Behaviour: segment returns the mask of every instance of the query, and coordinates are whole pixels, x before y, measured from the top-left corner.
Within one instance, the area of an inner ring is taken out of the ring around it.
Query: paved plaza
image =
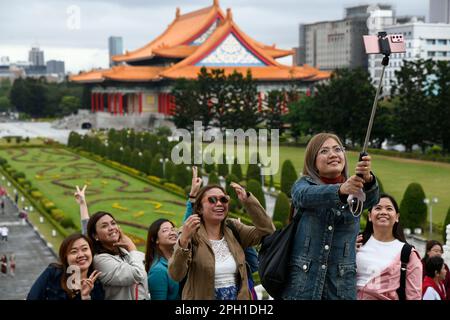
[[[5,213],[0,212],[0,227],[5,226],[9,228],[8,241],[0,241],[0,256],[8,255],[8,274],[0,273],[0,300],[21,300],[25,299],[33,283],[49,264],[56,261],[55,255],[47,246],[30,224],[27,223],[18,217],[18,210],[14,203],[8,198],[5,199]],[[10,274],[9,263],[10,254],[15,254],[16,267],[14,277]]]

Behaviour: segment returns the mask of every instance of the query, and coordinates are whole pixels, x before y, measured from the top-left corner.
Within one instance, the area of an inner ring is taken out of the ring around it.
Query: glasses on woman
[[[229,201],[229,196],[223,196],[219,197],[215,196],[211,196],[207,198],[209,203],[212,204],[216,204],[220,201],[223,204],[227,204]]]
[[[345,152],[345,148],[340,146],[334,146],[336,147],[328,148],[330,147],[321,148],[318,153],[320,155],[328,156],[332,150],[335,154],[341,154]]]

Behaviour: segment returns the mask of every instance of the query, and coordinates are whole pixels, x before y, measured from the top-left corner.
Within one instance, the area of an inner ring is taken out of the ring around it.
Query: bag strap
[[[405,243],[402,248],[401,252],[400,261],[401,259],[400,280],[400,286],[397,290],[397,295],[398,293],[399,300],[406,300],[406,296],[405,292],[406,286],[406,278],[407,264],[408,266],[410,256],[413,246],[407,243]]]

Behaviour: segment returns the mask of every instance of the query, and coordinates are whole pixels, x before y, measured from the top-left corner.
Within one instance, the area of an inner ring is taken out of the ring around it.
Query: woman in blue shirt
[[[152,301],[153,300],[180,300],[179,284],[170,278],[168,274],[168,260],[171,256],[173,252],[173,248],[177,240],[177,233],[174,225],[170,220],[164,219],[158,219],[150,225],[147,239],[145,261],[145,267],[148,274],[148,286]]]

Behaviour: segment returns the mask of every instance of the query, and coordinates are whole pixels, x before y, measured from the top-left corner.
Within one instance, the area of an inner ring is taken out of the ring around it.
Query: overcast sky
[[[168,24],[174,19],[176,7],[180,7],[181,14],[212,5],[213,0],[13,0],[0,0],[0,56],[9,56],[10,61],[28,60],[28,52],[33,44],[44,50],[45,60],[56,59],[65,61],[67,71],[76,72],[97,67],[108,67],[108,37],[112,35],[123,36],[124,50],[134,50],[148,43],[165,30]],[[259,41],[268,44],[275,44],[280,48],[290,48],[298,46],[298,24],[327,20],[343,19],[344,8],[355,5],[376,3],[381,1],[363,0],[219,0],[224,12],[228,7],[232,8],[234,20],[244,32]],[[387,0],[380,2],[393,5],[397,15],[428,15],[429,0]],[[288,64],[292,60],[284,58],[280,62]]]

